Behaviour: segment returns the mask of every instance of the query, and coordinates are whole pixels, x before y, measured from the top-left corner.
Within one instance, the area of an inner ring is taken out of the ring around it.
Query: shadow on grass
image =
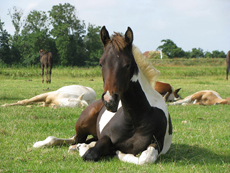
[[[157,159],[156,164],[160,162],[161,163],[172,163],[174,162],[181,165],[186,165],[191,164],[195,165],[200,164],[198,165],[203,165],[206,163],[214,165],[219,165],[225,163],[229,164],[230,162],[230,155],[224,154],[218,154],[207,149],[199,147],[200,146],[193,146],[185,144],[172,144],[170,149],[169,150],[166,154],[162,155]],[[103,157],[97,162],[102,162],[106,161],[107,162],[113,161],[113,159],[117,157],[115,155],[113,156],[109,156]],[[54,146],[58,148],[61,146]]]
[[[209,150],[205,148],[202,148],[197,145],[194,146],[185,144],[172,144],[169,150],[166,154],[162,155],[158,158],[158,162],[175,162],[179,163],[183,165],[190,163],[191,164],[199,164],[203,165],[204,163],[215,164],[230,163],[230,156],[228,153],[224,154],[219,154]]]

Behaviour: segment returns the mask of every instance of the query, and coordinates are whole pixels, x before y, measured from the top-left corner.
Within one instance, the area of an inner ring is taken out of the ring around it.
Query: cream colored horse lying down
[[[172,103],[168,103],[168,105],[185,105],[189,104],[204,105],[208,105],[225,104],[230,104],[230,98],[222,99],[219,94],[215,91],[209,90],[202,90],[204,91],[200,91],[188,96],[182,100],[178,100],[178,101]]]
[[[17,103],[7,104],[1,105],[4,106],[8,106],[25,105],[29,105],[43,102],[43,107],[54,107],[52,108],[60,107],[85,107],[92,103],[96,100],[96,92],[91,88],[79,85],[71,85],[69,86],[65,86],[55,91],[50,92],[41,94],[31,98],[19,101]]]

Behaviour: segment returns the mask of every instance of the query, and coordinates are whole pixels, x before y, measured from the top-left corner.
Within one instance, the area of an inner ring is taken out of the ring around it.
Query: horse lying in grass
[[[181,88],[176,89],[175,91],[172,86],[168,83],[157,81],[156,82],[154,89],[158,92],[164,97],[166,103],[167,102],[171,102],[181,99],[180,95],[177,93],[179,92]]]
[[[178,101],[172,103],[168,103],[168,105],[185,105],[189,104],[204,105],[208,105],[225,104],[230,104],[230,98],[222,99],[220,95],[215,91],[209,90],[202,90],[204,91],[200,91],[188,96],[182,100],[178,100]]]
[[[61,107],[85,107],[89,105],[95,101],[96,99],[96,92],[91,88],[79,85],[72,85],[68,86],[65,86],[55,91],[53,91],[46,93],[41,94],[31,98],[19,101],[17,103],[7,104],[1,105],[4,106],[8,106],[25,105],[29,105],[39,103],[43,103],[42,107],[50,107],[54,108]]]
[[[172,125],[166,104],[163,98],[158,92],[153,89],[157,77],[159,73],[152,65],[133,44],[133,33],[129,26],[123,38],[120,33],[116,33],[110,38],[109,34],[104,25],[101,30],[100,34],[104,47],[104,53],[100,59],[100,63],[104,85],[104,92],[101,98],[90,105],[82,112],[75,125],[76,134],[73,138],[63,139],[50,136],[46,140],[36,142],[33,147],[37,147],[68,144],[78,144],[70,147],[70,150],[77,149],[84,160],[97,161],[106,156],[116,155],[122,161],[137,164],[154,163],[157,159],[159,155],[164,154],[169,150],[172,140]],[[86,141],[88,135],[92,135],[96,142]]]

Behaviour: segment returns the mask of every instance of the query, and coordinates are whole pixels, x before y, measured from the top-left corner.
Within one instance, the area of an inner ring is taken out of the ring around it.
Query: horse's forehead
[[[102,57],[101,56],[101,61],[105,61],[107,60],[111,61],[111,60],[115,61],[119,61],[120,60],[121,62],[125,62],[130,60],[130,58],[127,52],[124,50],[121,51],[116,49],[111,46],[107,46],[104,51],[104,53]]]

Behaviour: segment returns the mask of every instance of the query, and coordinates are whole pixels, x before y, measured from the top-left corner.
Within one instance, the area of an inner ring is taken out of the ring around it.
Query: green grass
[[[0,107],[0,172],[177,172],[229,172],[230,168],[230,150],[229,146],[230,136],[230,105],[204,106],[188,105],[190,106],[169,106],[168,108],[172,119],[173,127],[173,141],[170,150],[166,154],[159,157],[155,164],[139,166],[127,163],[121,162],[116,158],[106,158],[96,163],[90,162],[83,162],[77,152],[69,155],[67,146],[60,146],[36,149],[32,147],[34,143],[39,140],[44,140],[47,136],[66,137],[70,137],[75,134],[74,125],[83,109],[75,108],[67,108],[53,109],[34,106],[30,108],[22,106],[14,107]],[[66,85],[77,84],[88,86],[93,88],[97,94],[98,99],[103,91],[103,83],[99,73],[99,68],[88,69],[78,68],[54,68],[52,78],[52,84],[41,83],[41,78],[39,74],[40,70],[34,69],[35,74],[23,76],[18,74],[26,74],[30,71],[26,69],[12,69],[12,72],[7,68],[8,75],[0,74],[1,85],[0,96],[0,104],[15,102],[45,92],[48,87],[50,92]],[[230,96],[230,81],[225,81],[225,71],[224,66],[213,67],[209,66],[201,67],[203,66],[156,66],[162,72],[159,80],[171,83],[174,88],[182,88],[181,92],[182,98],[199,90],[208,89],[216,90],[224,98]]]

